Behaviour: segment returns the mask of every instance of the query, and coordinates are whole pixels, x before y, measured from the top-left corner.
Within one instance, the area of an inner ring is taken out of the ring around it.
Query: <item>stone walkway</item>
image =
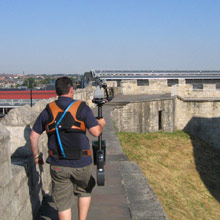
[[[106,126],[103,132],[103,139],[106,140],[107,148],[107,159],[105,167],[105,186],[96,186],[93,192],[92,201],[89,213],[87,220],[161,220],[168,220],[160,204],[142,172],[136,164],[135,162],[128,161],[122,150],[111,119],[110,113],[114,106],[110,104],[103,106],[103,115],[106,120]],[[45,197],[45,198],[39,213],[39,217],[36,219],[43,220],[58,220],[57,212],[49,195]],[[72,208],[73,218],[71,219],[77,220],[77,216],[76,201],[75,201]],[[96,166],[94,166],[94,176],[96,176]],[[97,115],[97,110],[94,114]],[[96,140],[94,137],[92,140]]]

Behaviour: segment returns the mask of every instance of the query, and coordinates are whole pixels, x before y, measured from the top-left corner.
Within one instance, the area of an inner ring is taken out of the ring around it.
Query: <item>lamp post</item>
[[[30,105],[32,108],[32,88],[30,88]]]

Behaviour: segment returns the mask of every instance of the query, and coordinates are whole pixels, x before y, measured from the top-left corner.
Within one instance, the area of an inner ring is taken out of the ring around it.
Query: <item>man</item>
[[[92,176],[91,169],[92,160],[91,155],[89,141],[86,135],[86,129],[94,136],[99,136],[102,132],[105,122],[104,118],[100,119],[96,119],[93,114],[91,109],[84,102],[77,100],[73,100],[73,82],[67,77],[61,77],[56,80],[55,87],[59,99],[48,104],[38,117],[33,127],[30,137],[32,153],[36,164],[43,164],[42,158],[39,156],[38,145],[38,140],[41,133],[46,130],[48,137],[48,151],[49,155],[46,162],[50,164],[50,170],[52,181],[52,196],[58,210],[59,220],[71,220],[71,208],[73,197],[73,192],[78,198],[78,220],[86,220],[91,200],[91,192],[96,183]]]

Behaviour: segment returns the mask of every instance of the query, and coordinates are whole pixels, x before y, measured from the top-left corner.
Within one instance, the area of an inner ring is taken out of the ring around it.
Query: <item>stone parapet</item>
[[[201,99],[208,98],[220,98],[220,90],[216,89],[216,85],[214,84],[203,84],[203,88],[201,89],[195,89],[194,90],[193,85],[189,84],[180,84],[172,87],[172,96],[178,96],[184,98],[198,98],[196,99],[203,98]]]
[[[4,158],[0,158],[1,162],[1,176],[6,184],[1,184],[4,193],[1,194],[5,199],[1,201],[1,207],[4,207],[5,201],[8,201],[7,207],[10,211],[8,211],[4,219],[32,219],[37,213],[43,198],[43,193],[49,190],[50,178],[49,171],[49,167],[46,163],[43,167],[36,166],[33,159],[31,151],[29,138],[31,130],[30,125],[37,116],[36,112],[28,105],[26,105],[12,110],[1,120],[0,129],[2,139],[0,139],[1,145],[5,147],[1,154],[2,155],[8,154]],[[42,153],[45,161],[47,154],[47,136],[43,133],[40,137],[39,145],[39,149]],[[6,136],[6,128],[7,129],[8,139]]]
[[[0,171],[1,176],[0,183],[0,192],[1,196],[0,203],[0,207],[1,219],[20,220],[27,220],[34,219],[42,202],[43,195],[49,191],[51,181],[50,174],[49,165],[45,163],[43,166],[36,166],[33,159],[29,139],[31,128],[38,115],[46,106],[50,102],[55,100],[55,97],[47,100],[42,100],[37,103],[31,108],[30,105],[27,105],[12,109],[0,122],[0,162],[1,160]],[[75,91],[74,98],[85,101],[89,106],[93,107],[95,106],[92,102],[94,88],[81,89]],[[48,148],[47,147],[47,136],[44,132],[39,139],[39,150],[42,154],[44,161],[46,161]]]
[[[4,126],[0,124],[0,162],[1,160],[0,167],[0,177],[1,175],[0,182],[0,196],[1,194],[0,201],[0,207],[1,219],[12,219],[12,208],[11,204],[13,199],[13,193],[14,189],[12,183],[11,185],[12,178],[11,163],[11,159],[8,151],[9,147],[10,136],[9,132]]]

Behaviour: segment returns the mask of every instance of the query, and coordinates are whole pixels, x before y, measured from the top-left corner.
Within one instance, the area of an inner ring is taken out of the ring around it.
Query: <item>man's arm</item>
[[[90,128],[89,131],[90,134],[96,137],[97,137],[101,134],[104,127],[106,123],[104,118],[100,118],[102,119],[97,119],[98,125]]]
[[[30,140],[32,153],[36,164],[43,164],[43,161],[40,154],[39,155],[38,142],[39,138],[40,134],[39,134],[33,130],[32,131],[30,135]]]

